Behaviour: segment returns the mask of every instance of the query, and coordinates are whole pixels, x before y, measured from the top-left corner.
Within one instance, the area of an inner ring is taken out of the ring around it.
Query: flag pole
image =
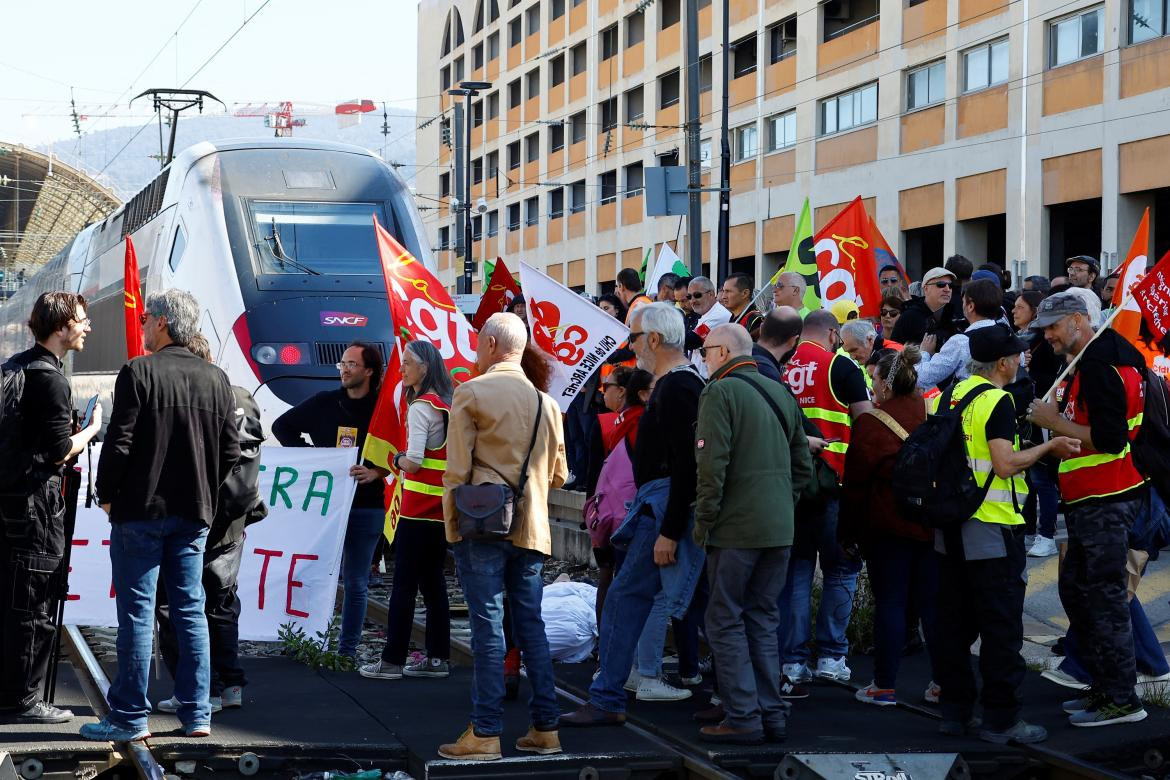
[[[1067,363],[1064,369],[1058,376],[1044,397],[1044,402],[1051,402],[1054,393],[1083,356],[1091,343],[1097,339],[1104,331],[1110,327],[1117,316],[1134,296],[1132,290],[1126,290],[1121,302],[1095,332],[1093,336],[1086,344],[1084,348]]]

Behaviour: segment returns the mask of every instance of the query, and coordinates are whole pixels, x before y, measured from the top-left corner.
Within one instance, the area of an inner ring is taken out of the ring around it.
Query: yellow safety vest
[[[1006,391],[994,387],[981,393],[964,411],[961,423],[966,442],[968,464],[978,484],[982,487],[993,472],[991,453],[986,434],[986,424],[994,409],[1003,397],[1008,396]],[[1006,479],[993,475],[986,497],[973,517],[985,523],[1014,526],[1025,522],[1017,507],[1022,507],[1027,497],[1028,489],[1022,474]],[[986,378],[975,375],[963,380],[955,385],[952,393],[951,406],[956,406],[968,392],[982,384],[992,384]],[[1015,449],[1019,448],[1018,436],[1014,436],[1013,442]],[[936,410],[942,396],[934,399],[934,406]]]

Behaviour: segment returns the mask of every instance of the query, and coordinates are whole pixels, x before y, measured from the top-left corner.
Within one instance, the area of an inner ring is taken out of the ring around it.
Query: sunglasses
[[[638,338],[645,334],[645,331],[640,331],[636,332],[630,331],[627,341],[628,345],[632,347]]]
[[[602,387],[603,391],[613,388],[619,388],[620,390],[620,385],[614,382],[603,382]]]
[[[698,300],[709,294],[713,294],[714,290],[705,292],[688,294],[690,295],[686,296],[693,300]]]
[[[900,280],[896,277],[879,280],[882,286],[890,286],[897,285]]]
[[[939,289],[948,288],[954,289],[957,285],[953,282],[935,282],[927,286],[934,286]]]
[[[698,349],[701,357],[706,358],[708,350],[715,349],[728,349],[722,345],[706,345]]]
[[[894,317],[900,315],[900,310],[892,309],[882,309],[880,313],[882,317]]]

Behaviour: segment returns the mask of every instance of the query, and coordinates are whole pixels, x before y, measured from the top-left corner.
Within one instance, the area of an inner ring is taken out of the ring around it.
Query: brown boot
[[[481,737],[476,735],[473,726],[469,725],[460,737],[457,742],[441,745],[438,749],[439,755],[445,758],[452,759],[482,761],[498,760],[502,758],[499,736]]]
[[[537,730],[534,726],[530,726],[527,734],[516,741],[515,746],[517,750],[537,753],[543,755],[561,753],[562,749],[557,730],[545,731]]]

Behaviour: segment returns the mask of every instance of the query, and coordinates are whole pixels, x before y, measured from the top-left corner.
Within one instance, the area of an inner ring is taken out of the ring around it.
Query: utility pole
[[[463,96],[463,109],[465,126],[460,120],[458,103],[456,107],[455,123],[458,140],[459,136],[459,128],[463,127],[463,139],[462,154],[459,153],[459,142],[456,143],[456,156],[457,162],[461,157],[465,171],[463,195],[461,201],[462,216],[459,222],[459,231],[462,236],[463,273],[456,285],[459,293],[471,294],[475,269],[475,262],[472,251],[471,199],[471,137],[473,118],[472,100],[480,91],[492,88],[491,82],[481,81],[461,81],[458,88],[449,89],[447,94]]]
[[[688,179],[687,244],[688,263],[692,276],[702,275],[702,259],[701,244],[702,238],[701,215],[700,106],[699,42],[698,27],[698,0],[686,0],[686,44],[685,48],[686,70],[686,117],[685,130]],[[724,8],[730,0],[722,0]]]
[[[721,92],[722,96],[721,115],[721,162],[720,171],[719,216],[717,238],[717,281],[725,280],[729,272],[729,264],[730,152],[728,120],[729,104],[728,96],[730,80],[729,75],[729,0],[722,0],[722,52],[721,57],[722,81]]]
[[[458,101],[453,106],[454,112],[453,119],[454,147],[453,151],[455,184],[454,189],[457,201],[456,210],[455,241],[457,255],[463,258],[465,265],[471,248],[466,242],[467,236],[464,230],[464,222],[468,201],[470,171],[464,171],[465,150],[464,145],[466,143],[463,118],[464,102]],[[456,285],[459,293],[469,292],[464,287],[464,277],[460,276]],[[461,93],[466,94],[464,90],[451,90],[449,94]]]

